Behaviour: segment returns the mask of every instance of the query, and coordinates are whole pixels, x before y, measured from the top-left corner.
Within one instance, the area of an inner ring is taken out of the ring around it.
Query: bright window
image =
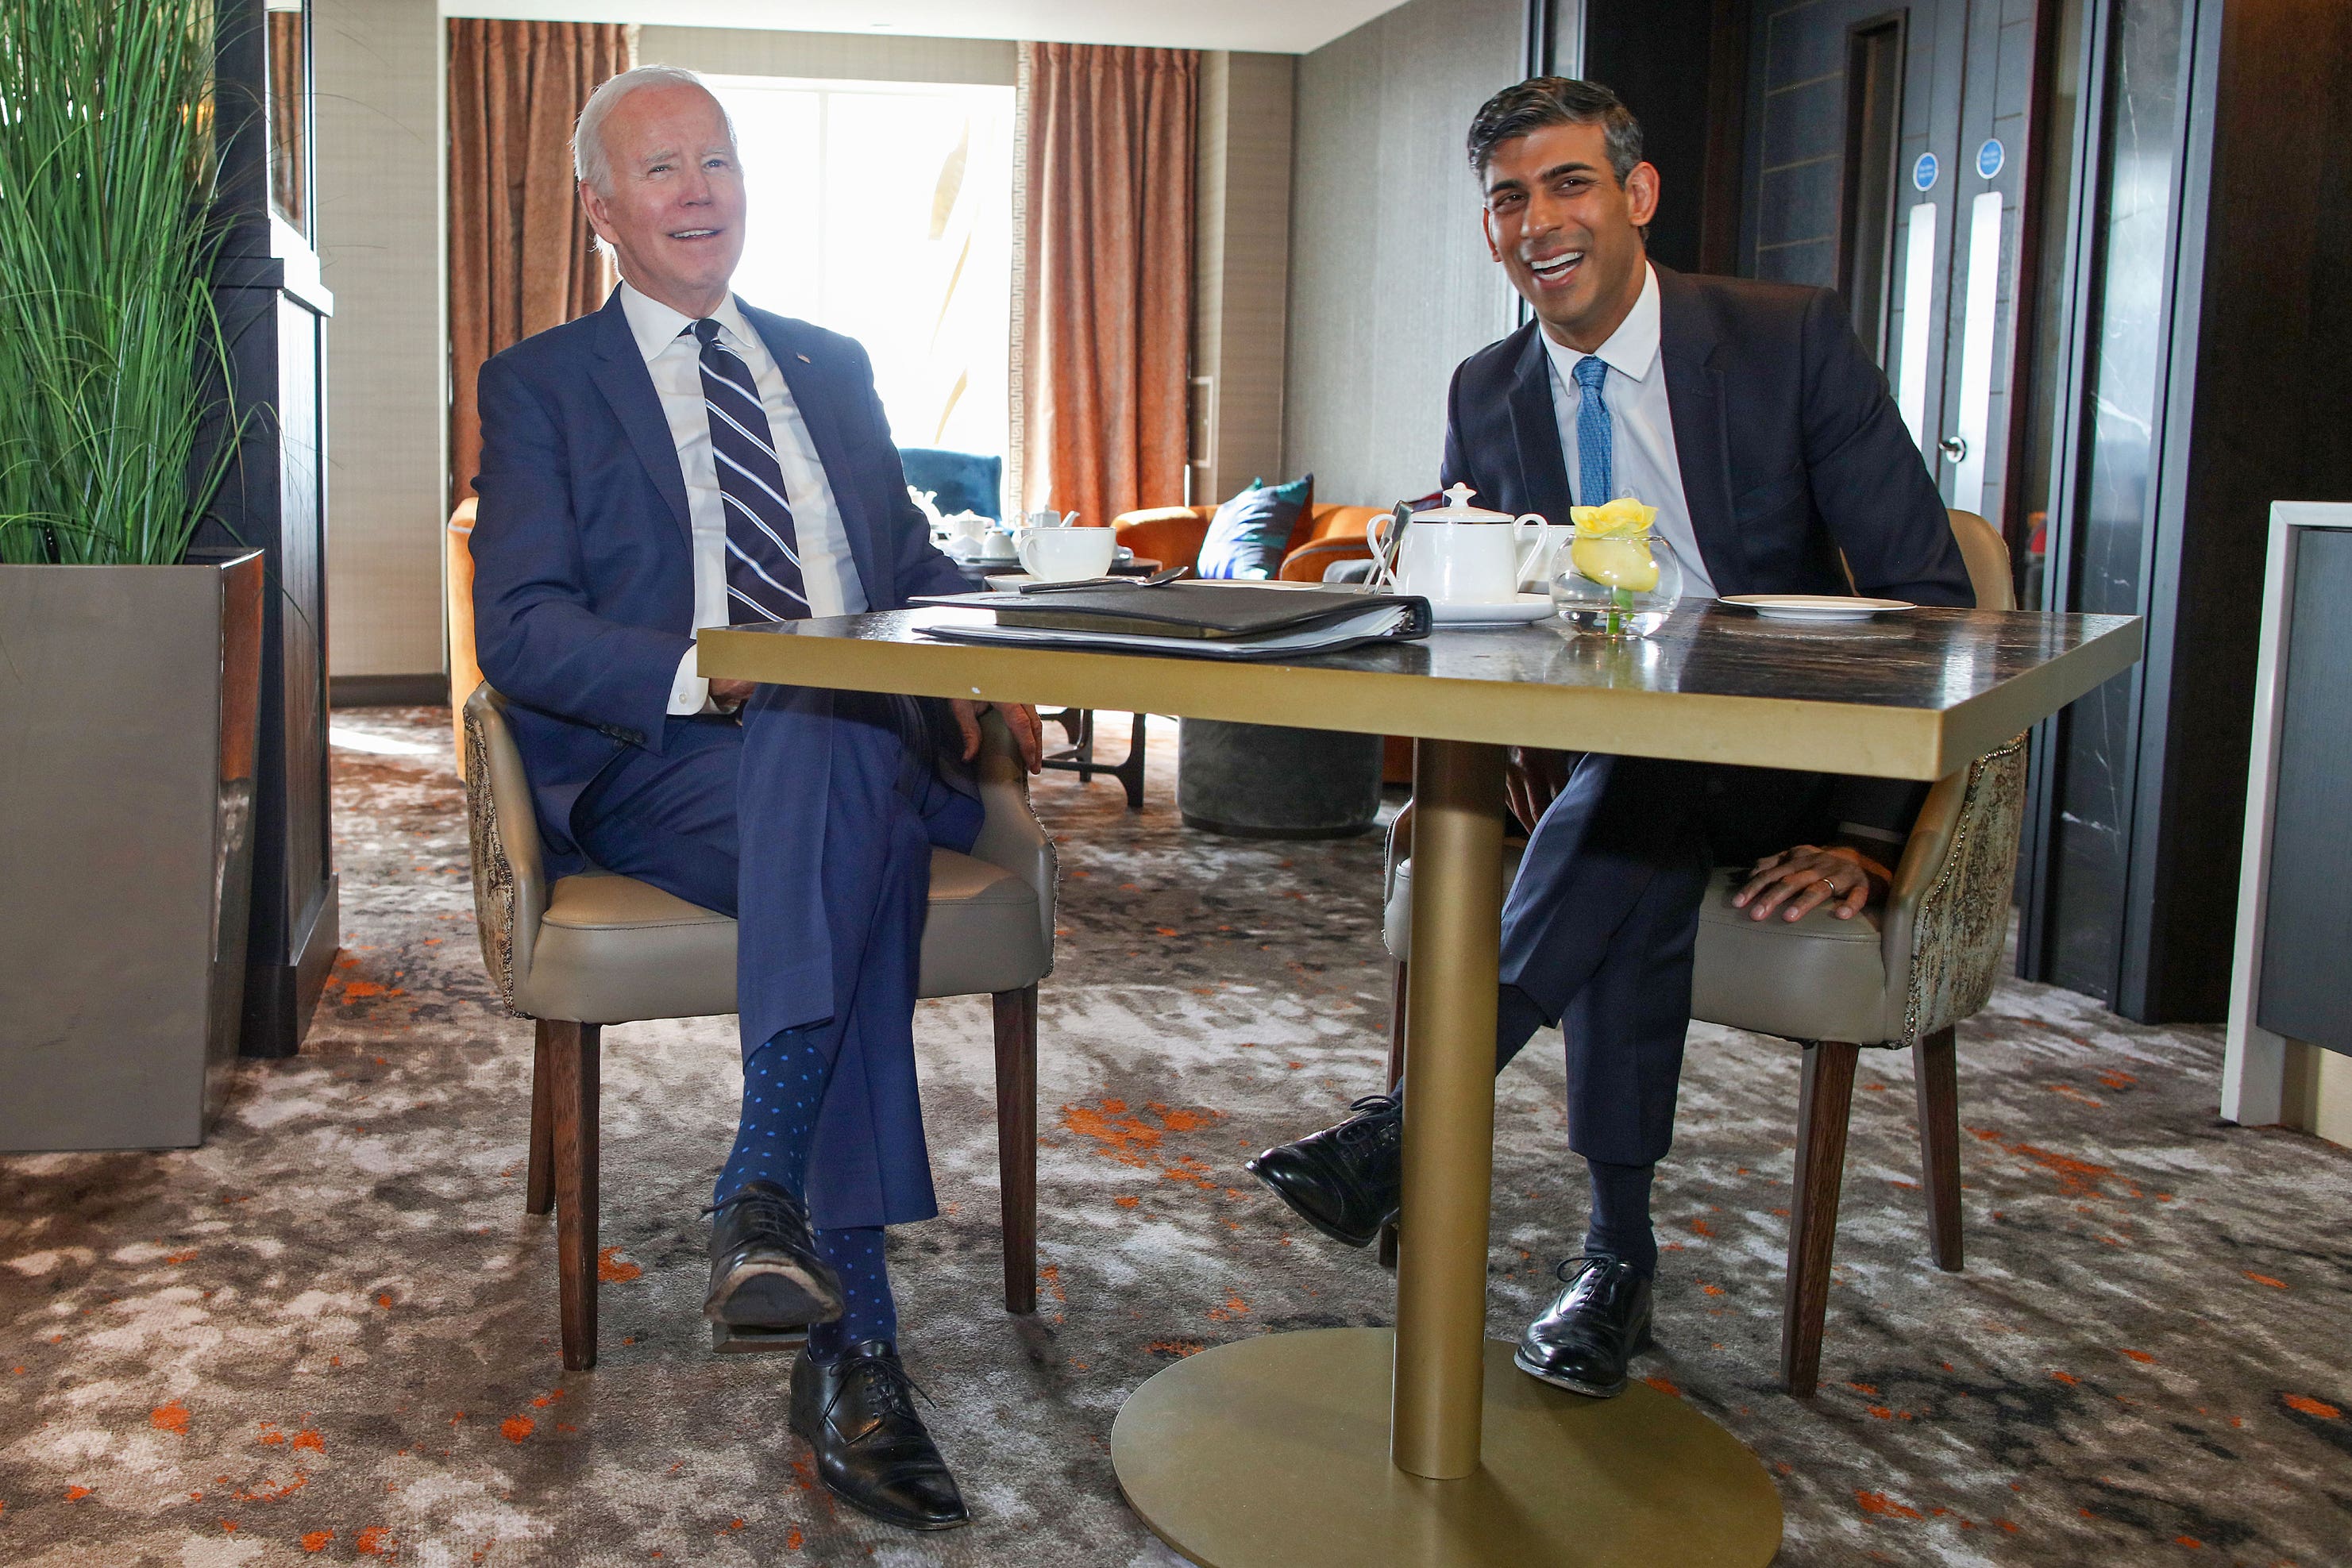
[[[1008,448],[1013,89],[1003,87],[715,77],[705,78],[733,118],[748,189],[747,245],[734,287],[749,303],[856,338],[867,350],[895,439],[902,446],[935,446],[1002,456]]]

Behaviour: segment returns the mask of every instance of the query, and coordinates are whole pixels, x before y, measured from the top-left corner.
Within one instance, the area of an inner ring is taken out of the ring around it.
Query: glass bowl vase
[[[1580,632],[1614,638],[1648,636],[1665,622],[1681,595],[1682,573],[1672,549],[1644,528],[1639,532],[1605,538],[1576,538],[1559,548],[1550,568],[1549,592],[1557,615]]]

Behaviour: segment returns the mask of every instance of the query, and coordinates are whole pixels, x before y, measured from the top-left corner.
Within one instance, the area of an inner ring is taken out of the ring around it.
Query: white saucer
[[[1906,611],[1916,607],[1912,602],[1878,598],[1799,594],[1745,594],[1724,597],[1722,602],[1751,609],[1762,617],[1779,620],[1827,622],[1864,621],[1880,612]]]
[[[1519,593],[1510,601],[1454,603],[1430,600],[1433,622],[1440,626],[1496,626],[1535,622],[1554,614],[1554,606],[1549,594]]]

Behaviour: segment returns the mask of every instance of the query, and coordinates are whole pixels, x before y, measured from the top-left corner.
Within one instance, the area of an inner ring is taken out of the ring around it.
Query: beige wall
[[[1010,41],[646,26],[640,27],[638,58],[642,63],[672,65],[713,75],[751,75],[878,81],[913,81],[1014,86],[1018,46]]]
[[[1462,151],[1470,118],[1490,94],[1517,80],[1524,10],[1518,0],[1412,0],[1299,59],[1296,115],[1285,470],[1317,472],[1317,501],[1382,506],[1435,489],[1443,451],[1445,389],[1459,361],[1514,329],[1516,299],[1480,238],[1478,198]]]
[[[433,0],[314,0],[318,234],[324,281],[337,305],[327,332],[329,664],[332,677],[407,675],[443,671],[441,529],[445,517],[446,392],[441,101],[443,26]]]
[[[1193,374],[1192,499],[1199,505],[1224,499],[1255,476],[1273,482],[1297,476],[1282,471],[1282,417],[1289,265],[1293,97],[1297,56],[1214,51],[1202,55],[1196,170],[1196,257]]]

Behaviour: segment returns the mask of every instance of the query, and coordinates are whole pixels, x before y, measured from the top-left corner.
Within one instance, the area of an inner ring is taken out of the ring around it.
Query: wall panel
[[[1315,471],[1318,501],[1381,505],[1434,488],[1443,450],[1445,392],[1454,369],[1464,357],[1513,329],[1516,298],[1481,237],[1478,193],[1465,162],[1464,141],[1471,117],[1489,95],[1517,79],[1525,16],[1519,0],[1412,0],[1300,59],[1295,126],[1284,471]]]

